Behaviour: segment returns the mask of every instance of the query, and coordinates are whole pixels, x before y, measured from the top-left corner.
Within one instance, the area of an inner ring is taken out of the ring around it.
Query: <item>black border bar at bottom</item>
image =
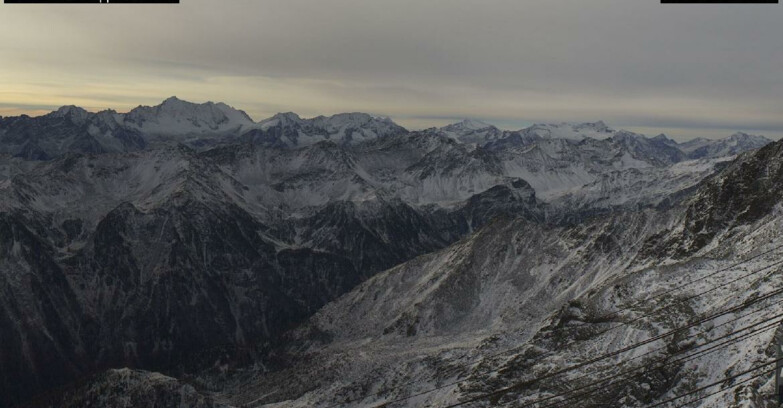
[[[779,4],[779,0],[661,0],[661,4]]]
[[[180,0],[103,0],[29,0],[4,0],[4,4],[179,4]]]

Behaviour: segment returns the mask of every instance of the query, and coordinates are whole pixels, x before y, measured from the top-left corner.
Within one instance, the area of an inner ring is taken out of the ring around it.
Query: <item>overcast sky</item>
[[[280,111],[294,111],[305,117],[357,110],[387,116],[412,129],[439,125],[464,117],[482,119],[505,128],[520,128],[530,123],[605,120],[609,125],[651,133],[664,132],[679,139],[697,136],[723,137],[739,130],[783,137],[783,5],[660,5],[658,0],[183,0],[177,5],[0,5],[0,115],[38,114],[68,103],[94,110],[112,108],[123,112],[140,104],[153,105],[172,95],[195,102],[222,101],[246,111],[257,121]]]

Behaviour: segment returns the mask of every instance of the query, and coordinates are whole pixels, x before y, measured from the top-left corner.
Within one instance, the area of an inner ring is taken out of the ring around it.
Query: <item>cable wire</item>
[[[737,282],[748,277],[778,265],[783,264],[783,260],[765,266],[749,273],[716,286],[706,291],[684,298],[678,299],[671,304],[664,306],[626,322],[621,322],[616,326],[611,327],[598,333],[594,337],[600,336],[618,328],[627,326],[646,317],[649,317],[666,310],[675,304],[686,302]],[[775,249],[783,247],[783,245],[779,246],[749,258],[745,261],[736,263],[731,266],[709,274],[703,277],[692,280],[685,285],[674,288],[650,298],[651,299],[661,297],[681,289],[685,286],[716,275],[719,272],[723,272],[737,266],[771,252]],[[393,403],[404,401],[412,398],[434,392],[447,387],[459,384],[465,380],[457,380],[423,391],[419,392],[374,406],[374,408],[381,408]],[[650,342],[659,340],[661,336],[665,336],[673,334],[673,332],[669,332],[662,335],[656,336],[643,342],[635,347],[626,349],[622,349],[611,355],[616,355],[650,343]],[[533,361],[529,364],[533,365],[557,353],[554,352],[547,352],[533,359]],[[508,350],[485,357],[484,359],[492,358],[499,355],[506,354]],[[684,329],[693,327],[692,324],[674,331],[679,331]],[[579,342],[573,341],[564,347],[569,347]],[[589,361],[583,364],[589,364],[596,361]],[[556,372],[553,376],[561,373]],[[391,387],[388,391],[395,389]]]
[[[636,301],[619,307],[614,312],[595,318],[602,320],[613,317],[619,316],[620,312],[631,310],[651,301],[661,299],[670,294],[680,290],[686,287],[735,268],[739,266],[783,248],[782,244],[772,248],[731,264],[701,277],[693,279],[683,284],[675,286],[663,292],[652,295],[642,300]],[[383,389],[368,395],[327,406],[326,408],[335,408],[342,405],[360,401],[364,399],[372,397],[417,383],[418,379],[410,381],[390,388]],[[516,349],[508,349],[485,356],[481,356],[482,360],[494,358],[514,351]],[[620,322],[622,327],[649,316],[650,315],[644,315],[639,318],[628,322]],[[452,372],[456,373],[464,368],[460,367],[455,367],[444,372],[448,373]],[[442,385],[441,387],[445,387],[458,384],[464,380],[459,380],[454,382]],[[570,327],[565,328],[559,328],[544,332],[551,333],[556,331],[573,329]],[[461,359],[467,357],[473,350],[471,349],[456,359]],[[534,364],[552,355],[548,354],[532,362]],[[772,267],[775,264],[771,264],[764,268]],[[374,408],[379,408],[386,405],[379,405]],[[597,334],[602,336],[607,331]],[[413,395],[418,397],[422,393]],[[615,330],[613,328],[606,331]]]
[[[711,327],[704,331],[690,335],[681,340],[687,340],[710,332],[718,328],[743,319],[751,315],[767,310],[771,306],[768,305],[752,311],[735,317],[720,324]],[[647,356],[668,348],[665,344],[664,346],[658,347],[641,354],[617,363],[624,365]],[[572,382],[576,382],[593,375],[586,373],[571,380]],[[751,327],[747,326],[746,327],[727,334],[724,337]],[[714,339],[697,346],[697,348],[714,341],[717,339]],[[748,286],[752,286],[765,278],[761,278]],[[750,326],[755,326],[766,321],[760,321]],[[684,351],[692,351],[694,348],[683,350]],[[567,392],[572,392],[577,390],[570,390]],[[719,337],[717,340],[721,339],[723,337]]]
[[[692,349],[683,350],[672,355],[673,356],[683,353],[691,353],[671,361],[665,358],[657,360],[660,364],[650,368],[644,367],[637,367],[617,373],[593,383],[570,390],[565,393],[554,395],[519,406],[518,408],[525,408],[540,404],[545,401],[555,399],[580,390],[588,389],[587,391],[575,394],[561,400],[539,407],[543,408],[550,408],[559,406],[568,401],[589,396],[610,386],[625,383],[631,380],[642,376],[652,371],[692,361],[738,343],[743,340],[762,334],[781,325],[783,319],[779,319],[772,322],[762,321],[742,328],[738,330],[696,346],[697,350]],[[766,324],[736,338],[724,341],[703,350],[698,350],[699,348],[724,339],[756,326],[766,322]],[[638,371],[635,375],[628,375]],[[611,381],[618,378],[620,381]]]
[[[640,347],[690,328],[697,326],[703,323],[728,314],[741,310],[764,300],[774,297],[783,293],[783,289],[778,289],[758,297],[752,300],[748,300],[737,306],[709,315],[706,317],[678,328],[622,348],[618,350],[601,355],[580,363],[528,380],[518,382],[514,384],[489,393],[482,394],[454,404],[448,405],[444,408],[452,408],[474,402],[504,395],[508,393],[531,385],[546,379],[579,369],[589,365]],[[381,406],[388,405],[390,402]]]
[[[698,388],[689,392],[674,397],[647,407],[648,408],[654,408],[662,406],[686,397],[692,395],[693,395],[722,384],[727,381],[733,380],[757,370],[764,368],[777,363],[783,360],[782,358],[763,364],[759,365],[731,376],[728,376],[720,380]],[[774,369],[773,371],[768,371],[749,378],[735,385],[738,385],[769,374],[770,373],[774,373]],[[684,405],[688,405],[698,400],[693,400]],[[699,399],[699,400],[707,398],[706,396]],[[727,390],[720,390],[724,392]]]

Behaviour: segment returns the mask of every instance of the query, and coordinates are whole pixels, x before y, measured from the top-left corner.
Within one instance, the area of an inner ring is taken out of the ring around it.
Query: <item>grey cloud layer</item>
[[[604,119],[646,126],[720,122],[720,125],[780,129],[783,55],[783,6],[659,5],[657,0],[475,0],[377,1],[373,0],[287,1],[236,0],[232,1],[184,0],[177,6],[115,6],[3,7],[0,15],[1,51],[15,63],[0,69],[0,82],[9,80],[25,67],[41,67],[38,76],[49,77],[87,67],[105,70],[91,79],[77,76],[77,82],[108,85],[117,77],[129,82],[175,83],[174,90],[199,97],[208,90],[224,90],[221,95],[259,116],[276,106],[307,113],[326,113],[347,108],[404,116],[460,116],[554,120]],[[255,107],[248,91],[234,91],[244,81],[257,90]],[[65,34],[53,36],[43,28]],[[173,92],[150,96],[153,100]]]

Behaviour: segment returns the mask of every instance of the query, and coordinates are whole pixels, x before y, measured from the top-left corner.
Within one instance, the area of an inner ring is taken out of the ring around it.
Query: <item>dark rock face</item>
[[[0,271],[0,333],[0,342],[2,346],[0,353],[0,405],[7,405],[19,401],[33,391],[39,391],[77,377],[86,368],[82,358],[86,353],[79,335],[83,313],[79,300],[68,283],[62,269],[54,262],[52,249],[31,230],[39,226],[17,214],[0,213]]]
[[[667,165],[685,160],[686,156],[679,148],[668,139],[656,137],[654,138],[649,138],[628,132],[620,131],[610,139],[611,144],[617,147],[620,151],[629,153],[634,157],[638,159],[648,159],[653,163],[659,165]]]
[[[279,113],[261,122],[259,127],[242,134],[240,140],[244,142],[266,146],[285,147],[285,146],[298,147],[309,145],[317,141],[329,140],[338,145],[349,145],[356,142],[407,133],[407,130],[388,119],[375,118],[365,113],[347,113],[339,114],[328,117],[320,116],[310,119],[303,119],[293,112]]]
[[[374,274],[415,257],[448,246],[495,217],[513,213],[536,218],[543,207],[528,184],[519,179],[477,195],[453,208],[414,206],[398,198],[379,197],[365,202],[335,200],[299,219],[267,218],[251,213],[226,194],[247,189],[222,175],[212,163],[212,153],[201,156],[185,148],[103,162],[101,156],[71,155],[41,165],[38,173],[13,180],[7,200],[25,208],[0,212],[0,286],[4,296],[0,304],[1,373],[0,405],[14,405],[39,394],[108,368],[129,367],[154,370],[177,375],[221,364],[237,364],[254,361],[279,342],[282,334]],[[153,206],[121,201],[95,220],[83,215],[82,209],[113,202],[115,193],[127,194],[121,183],[143,188],[138,178],[174,162],[180,163],[141,197],[160,194]],[[308,160],[351,170],[355,160],[332,143],[304,151]],[[305,177],[290,177],[284,190],[318,182],[333,172],[308,172]],[[51,195],[68,197],[67,206],[60,210],[36,206]],[[430,178],[459,170],[450,164],[439,167],[425,166]],[[134,172],[136,160],[162,160],[143,164],[140,175]],[[91,181],[80,179],[90,173]],[[224,192],[218,186],[229,183]]]
[[[4,346],[0,358],[3,362],[3,404],[8,404],[102,368],[125,366],[180,372],[210,365],[228,355],[232,361],[249,357],[258,341],[273,341],[275,336],[314,313],[321,306],[358,284],[362,278],[348,257],[307,249],[277,251],[256,233],[263,228],[239,208],[211,208],[186,196],[177,204],[145,214],[126,202],[109,213],[98,225],[86,247],[65,260],[55,261],[54,249],[28,229],[21,217],[4,214],[1,230],[3,257],[29,266],[29,275],[10,283],[16,277],[2,274],[4,294],[0,318]]]
[[[75,153],[97,153],[134,151],[143,149],[148,145],[142,134],[138,131],[120,126],[108,111],[95,114],[84,112],[59,114],[60,110],[49,115],[32,118],[27,116],[0,118],[0,152],[9,154],[29,160],[49,160],[60,156],[68,152]]]
[[[780,200],[783,193],[780,188],[783,181],[783,143],[777,142],[761,149],[755,154],[744,157],[731,165],[723,173],[707,184],[700,197],[689,210],[689,216],[694,222],[703,224],[695,227],[711,225],[717,227],[725,227],[727,222],[735,221],[741,224],[752,222],[767,214]]]
[[[91,303],[92,318],[96,319],[101,330],[88,342],[97,348],[90,354],[100,356],[96,363],[101,366],[124,365],[168,369],[214,346],[244,345],[246,338],[257,338],[267,317],[261,312],[256,324],[242,325],[242,317],[233,306],[265,310],[269,308],[259,297],[248,296],[240,300],[235,298],[237,286],[262,286],[259,281],[273,278],[274,248],[257,237],[255,223],[238,209],[228,207],[219,213],[187,197],[184,202],[172,205],[169,209],[143,214],[128,204],[122,205],[107,215],[97,227],[91,245],[68,261],[68,273],[84,300],[97,293]],[[205,358],[218,354],[220,349],[201,355]]]
[[[742,156],[728,166],[720,173],[705,181],[695,196],[690,199],[686,208],[683,221],[683,229],[671,235],[656,237],[649,242],[651,253],[669,253],[680,257],[695,253],[709,243],[716,235],[730,227],[749,224],[769,214],[783,198],[781,186],[783,182],[783,142],[775,142],[754,153]]]
[[[459,232],[437,231],[426,214],[420,213],[400,201],[379,203],[375,208],[359,207],[356,203],[342,202],[331,203],[304,223],[310,224],[309,232],[304,238],[317,247],[329,252],[343,253],[356,262],[355,266],[358,271],[377,272],[416,256],[445,246],[460,236]]]
[[[741,132],[733,135],[727,138],[715,141],[703,139],[696,139],[684,143],[680,146],[687,152],[689,158],[694,159],[708,158],[739,154],[747,151],[759,149],[773,142],[764,136],[750,135]]]
[[[546,206],[539,204],[536,198],[535,193],[528,183],[518,178],[507,185],[499,185],[470,198],[465,206],[458,212],[458,216],[472,229],[478,228],[488,223],[497,217],[514,214],[525,219],[540,221],[545,221],[545,212]]]

